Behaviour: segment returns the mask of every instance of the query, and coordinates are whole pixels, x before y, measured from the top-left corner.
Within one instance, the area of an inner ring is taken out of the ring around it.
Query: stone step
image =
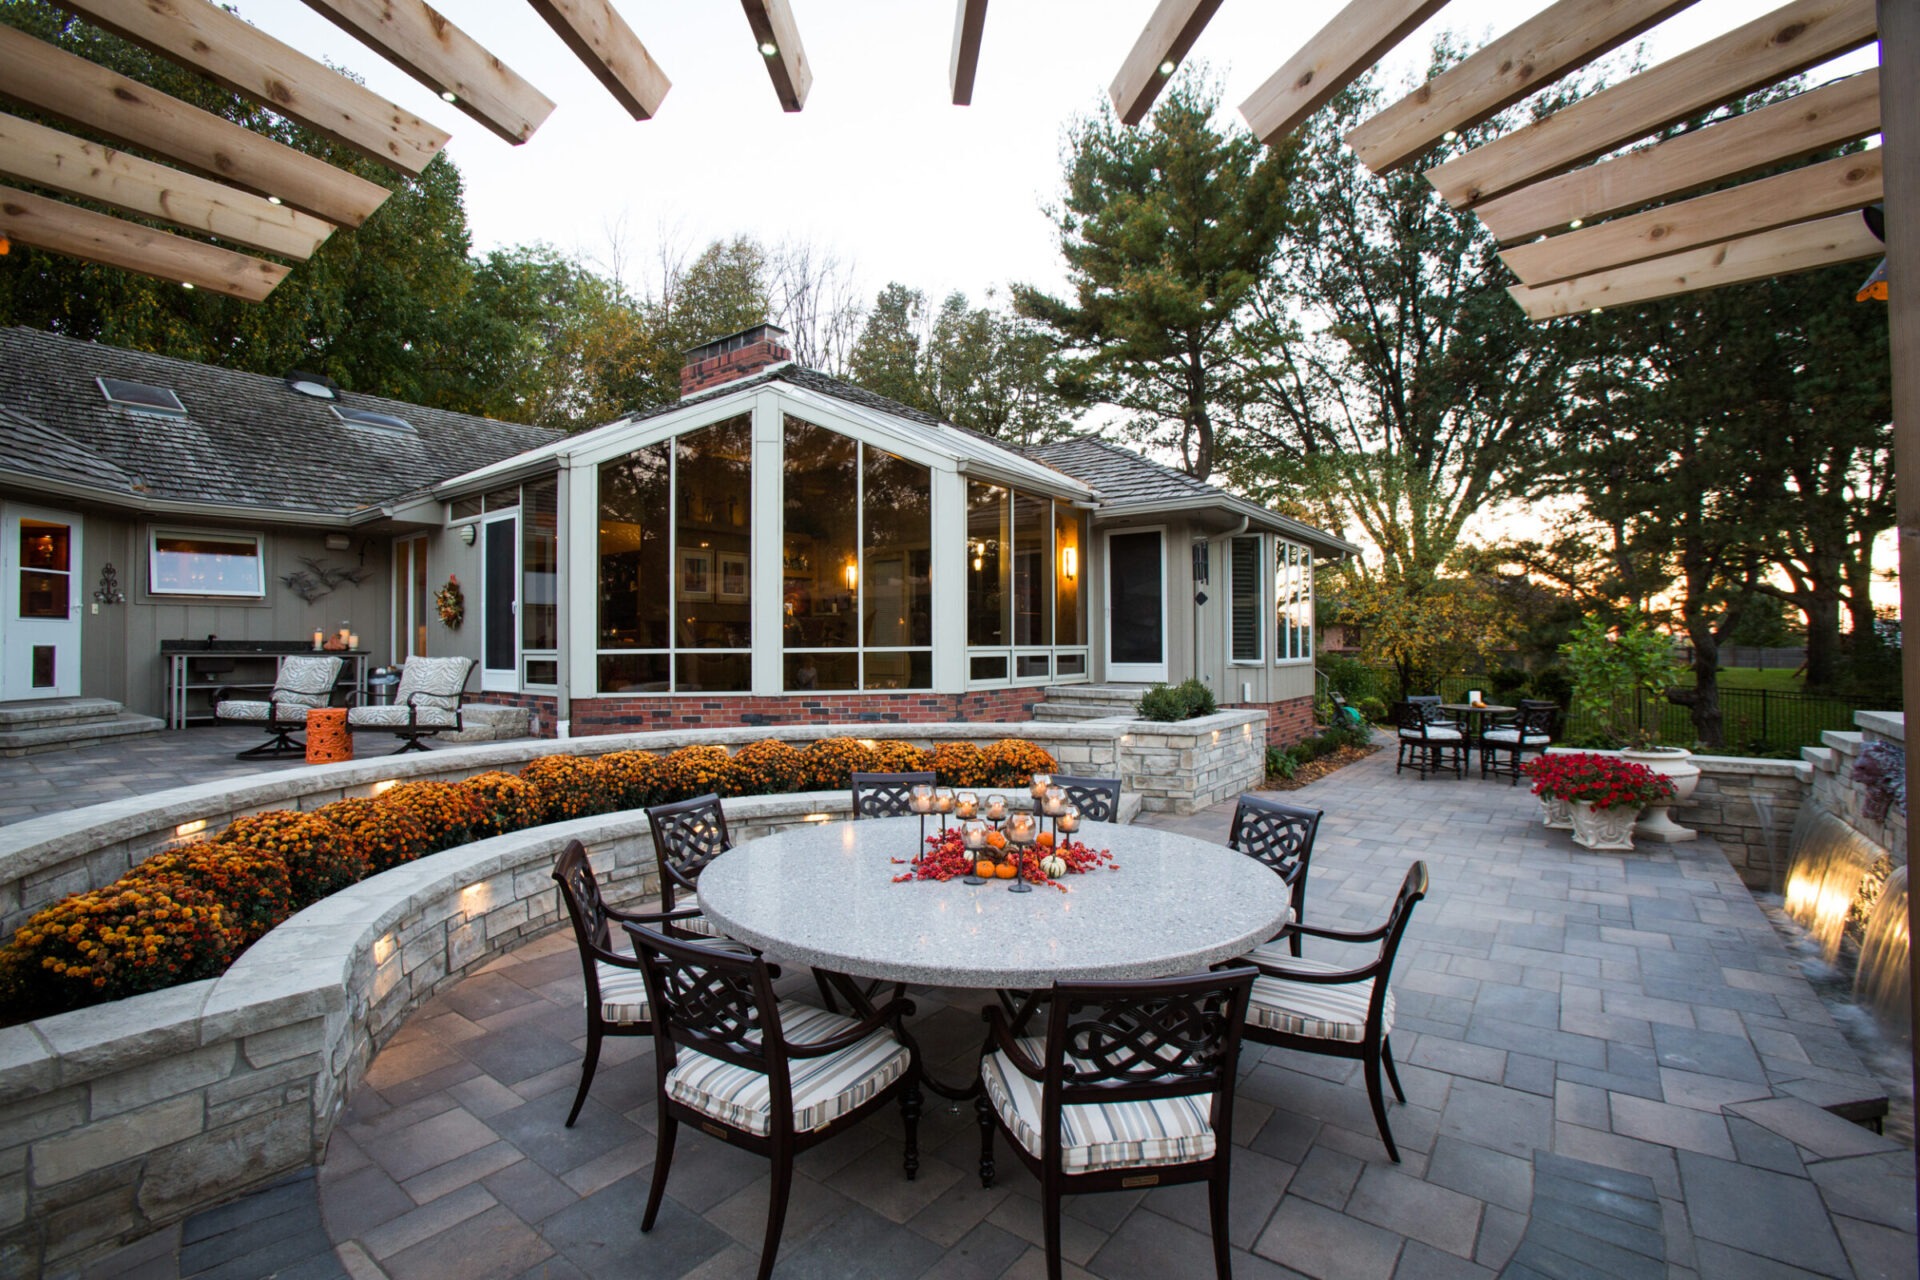
[[[37,727],[0,731],[0,757],[6,758],[64,750],[105,741],[155,736],[164,728],[164,722],[156,717],[123,712],[109,717],[94,717]]]
[[[77,698],[52,698],[0,703],[0,732],[22,731],[87,720],[108,720],[125,712],[123,704],[109,699],[81,697]]]
[[[1136,713],[1131,703],[1106,703],[1085,701],[1077,702],[1072,701],[1060,702],[1049,700],[1034,705],[1031,718],[1038,721],[1065,722],[1112,718],[1133,718]]]
[[[1049,686],[1043,691],[1048,702],[1111,703],[1132,706],[1150,686],[1127,684],[1070,684]]]

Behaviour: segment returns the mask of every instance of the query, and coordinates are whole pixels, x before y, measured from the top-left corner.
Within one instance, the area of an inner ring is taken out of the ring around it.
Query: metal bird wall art
[[[300,562],[307,567],[281,576],[281,581],[308,604],[330,593],[343,581],[358,585],[371,576],[372,570],[363,565],[336,568],[326,559],[299,557]]]

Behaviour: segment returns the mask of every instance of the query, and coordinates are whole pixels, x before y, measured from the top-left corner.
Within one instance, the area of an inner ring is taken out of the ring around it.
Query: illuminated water
[[[1910,945],[1908,911],[1908,871],[1905,866],[1892,871],[1871,911],[1861,943],[1854,985],[1855,1001],[1873,1010],[1889,1030],[1898,1033],[1903,1027],[1910,1035],[1911,993]]]
[[[1784,892],[1786,913],[1806,927],[1819,946],[1829,965],[1839,960],[1849,913],[1869,872],[1885,852],[1837,816],[1822,811],[1804,825],[1796,824],[1796,846],[1789,851],[1789,871]]]

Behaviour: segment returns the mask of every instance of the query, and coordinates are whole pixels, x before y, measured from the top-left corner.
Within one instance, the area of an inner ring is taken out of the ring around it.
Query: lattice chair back
[[[673,939],[652,929],[631,925],[626,927],[644,971],[654,1020],[660,1075],[678,1064],[678,1050],[684,1049],[769,1076],[773,1094],[772,1117],[792,1116],[791,1093],[777,1004],[766,962],[737,943],[699,944]]]
[[[1121,781],[1115,779],[1054,774],[1052,782],[1064,790],[1069,802],[1079,808],[1083,819],[1090,821],[1113,822],[1118,820],[1121,792]]]
[[[1555,703],[1540,704],[1523,704],[1517,721],[1523,743],[1530,737],[1544,735],[1550,739],[1553,735],[1559,709]]]
[[[909,802],[914,785],[935,785],[936,775],[932,772],[854,772],[850,775],[852,808],[854,819],[906,816],[910,814]]]
[[[1235,1069],[1247,998],[1257,972],[1249,966],[1191,976],[1122,983],[1059,983],[1051,988],[1046,1040],[1044,1097],[1051,1128],[1057,1128],[1059,1106],[1211,1094],[1213,1131],[1225,1133],[1230,1122]]]
[[[699,874],[716,856],[732,847],[720,799],[712,793],[677,802],[646,809],[660,873],[663,906],[672,911],[677,893],[696,894]]]
[[[1295,806],[1253,795],[1243,795],[1236,806],[1228,841],[1229,847],[1259,860],[1282,878],[1289,888],[1295,922],[1303,917],[1305,891],[1318,824],[1323,815],[1321,810]]]
[[[1428,724],[1428,716],[1421,704],[1411,700],[1394,703],[1392,710],[1393,719],[1397,729],[1403,735],[1425,738]]]
[[[609,920],[596,878],[584,847],[577,839],[569,843],[556,863],[552,875],[558,884],[583,954],[591,947],[604,952],[614,951]],[[598,993],[590,990],[588,998],[593,999]]]
[[[1385,923],[1381,928],[1381,947],[1377,960],[1369,968],[1374,978],[1368,1017],[1370,1032],[1377,1035],[1381,1026],[1390,975],[1405,932],[1410,923],[1414,907],[1426,896],[1429,886],[1428,870],[1424,861],[1416,860],[1408,869]]]

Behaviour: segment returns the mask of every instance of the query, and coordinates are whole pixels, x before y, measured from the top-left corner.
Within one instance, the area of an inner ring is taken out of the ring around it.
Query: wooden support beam
[[[447,143],[448,134],[206,0],[62,0],[62,7],[78,13],[88,21],[178,63],[405,174],[416,176]]]
[[[1566,227],[1576,219],[1587,222],[1872,135],[1881,128],[1879,69],[1874,69],[1591,166],[1526,186],[1476,206],[1475,212],[1499,241],[1513,242]]]
[[[40,249],[215,291],[249,301],[262,301],[289,271],[286,266],[140,225],[8,187],[0,186],[0,236]]]
[[[1848,210],[1857,210],[1882,199],[1881,157],[1877,149],[1840,157],[1655,209],[1504,250],[1502,258],[1524,284],[1535,285],[1586,274]]]
[[[954,105],[969,105],[972,97],[988,0],[957,0],[954,36],[949,71],[951,98]]]
[[[657,113],[672,83],[609,0],[528,0],[532,7],[635,120],[649,120]]]
[[[811,86],[812,75],[788,0],[741,0],[759,51],[765,61],[777,95],[785,112],[797,112],[802,109]]]
[[[1449,132],[1467,129],[1598,58],[1692,4],[1696,0],[1561,0],[1347,132],[1345,141],[1375,173],[1399,167],[1444,138]]]
[[[283,201],[287,205],[338,225],[357,227],[390,196],[390,190],[16,30],[0,23],[0,96],[115,140],[173,160],[206,177]]]
[[[40,186],[271,253],[304,260],[334,231],[330,224],[248,193],[10,115],[0,115],[0,173]]]
[[[1313,113],[1367,70],[1446,4],[1448,0],[1349,0],[1345,7],[1240,106],[1241,113],[1255,135],[1271,146],[1288,136]]]
[[[1148,113],[1159,94],[1219,7],[1222,0],[1160,0],[1109,89],[1115,110],[1126,125],[1137,125]]]
[[[1428,179],[1454,207],[1465,207],[1602,154],[1737,97],[1772,84],[1874,40],[1876,29],[1873,0],[1794,0],[1763,17],[1427,171]]]
[[[553,111],[554,102],[422,0],[305,0],[308,6],[383,55],[389,61],[509,143],[523,144]]]
[[[1691,250],[1543,286],[1515,285],[1508,290],[1534,320],[1549,319],[1782,275],[1793,274],[1843,262],[1880,256],[1884,248],[1856,212],[1762,232],[1721,244]]]

